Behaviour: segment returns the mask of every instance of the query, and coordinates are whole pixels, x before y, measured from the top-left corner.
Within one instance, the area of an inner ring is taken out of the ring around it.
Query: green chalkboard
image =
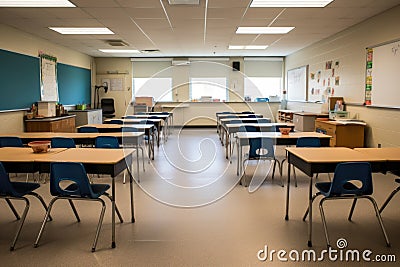
[[[0,110],[11,110],[28,108],[35,102],[40,100],[40,75],[39,58],[20,54],[3,50],[0,49]]]
[[[82,102],[87,104],[91,102],[91,70],[59,63],[57,65],[57,74],[59,97],[59,102],[64,105],[74,105]]]
[[[40,62],[38,57],[29,56],[0,49],[0,111],[24,109],[31,107],[32,103],[40,101]],[[82,102],[87,103],[91,103],[91,73],[89,69],[82,68],[64,64],[58,62],[57,67],[57,77],[59,98],[59,102],[65,105],[74,105]]]

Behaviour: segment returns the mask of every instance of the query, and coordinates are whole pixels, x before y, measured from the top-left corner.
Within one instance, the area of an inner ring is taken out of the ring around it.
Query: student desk
[[[137,114],[124,116],[121,118],[129,118],[129,116],[133,116],[138,118],[155,117],[155,116],[161,119],[163,119],[166,125],[168,130],[168,134],[172,133],[171,132],[170,129],[171,125],[173,128],[174,123],[173,118],[173,112],[145,112],[145,114]],[[169,114],[166,114],[167,113]]]
[[[291,123],[239,123],[235,124],[227,124],[222,127],[223,131],[221,132],[223,137],[224,135],[225,137],[225,155],[227,160],[231,154],[232,138],[233,134],[238,133],[241,126],[251,126],[255,127],[260,130],[258,131],[261,132],[275,132],[275,127],[279,126],[284,127],[294,128],[294,125]]]
[[[275,145],[283,145],[287,146],[292,145],[296,145],[298,138],[305,137],[315,137],[319,138],[322,146],[329,146],[329,141],[331,137],[327,135],[315,132],[290,132],[289,135],[283,135],[279,132],[238,132],[237,135],[237,175],[241,174],[242,150],[243,146],[249,145],[249,139],[254,138],[270,138],[275,139]]]
[[[101,136],[113,136],[118,138],[120,144],[125,145],[123,144],[135,145],[139,146],[142,141],[145,132],[123,132],[101,133],[65,133],[43,132],[24,132],[22,133],[18,133],[0,134],[0,136],[13,136],[21,138],[24,144],[26,144],[32,141],[41,140],[49,140],[54,137],[63,137],[70,138],[74,139],[75,143],[79,145],[94,145],[96,137]],[[140,181],[139,166],[139,151],[137,148],[136,153],[137,180]]]
[[[40,171],[45,172],[49,172],[51,162],[81,162],[85,167],[87,173],[98,174],[106,174],[112,177],[111,195],[112,203],[112,248],[116,248],[115,235],[115,200],[116,196],[115,189],[115,177],[120,173],[124,171],[132,161],[132,154],[135,149],[112,149],[90,148],[70,148],[57,153],[50,154],[49,156],[41,158],[41,157],[35,159],[35,162],[39,164]],[[130,193],[131,215],[131,222],[135,223],[134,212],[133,187],[133,175],[128,171],[130,179]]]
[[[133,127],[138,128],[134,126],[131,125],[133,124],[137,125],[141,124],[140,122],[144,120],[150,121],[154,123],[155,127],[157,130],[157,145],[159,148],[160,140],[161,122],[164,120],[162,119],[148,119],[144,118],[142,119],[108,119],[103,122],[106,123],[106,124],[113,120],[119,120],[123,122],[123,126],[126,127],[132,126]],[[166,134],[164,130],[163,135],[164,133],[164,140],[166,140]]]
[[[128,125],[116,124],[88,124],[81,126],[77,127],[78,130],[81,127],[89,126],[90,127],[94,127],[98,129],[100,133],[110,133],[107,135],[114,135],[115,133],[122,132],[122,128],[125,127],[131,127],[144,131],[148,139],[148,154],[150,159],[154,160],[154,143],[152,138],[150,137],[154,135],[154,125],[150,124],[132,124]],[[128,132],[123,132],[124,136]],[[83,133],[78,133],[81,134]]]
[[[264,116],[261,114],[256,114],[252,113],[250,114],[244,113],[246,114],[241,113],[237,114],[238,113],[230,113],[228,114],[224,113],[218,113],[216,114],[217,120],[217,132],[220,133],[221,131],[221,120],[224,119],[228,119],[227,117],[231,116],[235,116],[235,118],[229,118],[229,120],[236,119],[247,118],[251,118],[255,116],[257,117],[255,118],[261,118]]]
[[[290,147],[286,149],[288,153],[288,172],[286,204],[286,211],[285,220],[289,219],[288,212],[289,214],[289,202],[290,180],[290,164],[292,164],[310,177],[309,190],[309,210],[308,245],[310,248],[312,245],[312,203],[313,177],[314,173],[325,173],[334,172],[337,164],[343,162],[369,162],[373,172],[386,171],[386,157],[378,154],[370,153],[363,153],[359,151],[343,147],[332,147],[310,148],[300,148]]]

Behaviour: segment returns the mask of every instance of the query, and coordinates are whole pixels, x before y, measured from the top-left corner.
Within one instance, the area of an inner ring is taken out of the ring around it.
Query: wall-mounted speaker
[[[240,71],[240,62],[238,61],[233,61],[232,63],[232,67],[233,71]]]

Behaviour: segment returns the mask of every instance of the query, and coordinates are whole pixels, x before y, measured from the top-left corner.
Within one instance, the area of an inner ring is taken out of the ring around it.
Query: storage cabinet
[[[75,132],[75,115],[71,115],[67,116],[58,117],[50,118],[39,118],[27,120],[25,120],[25,128],[26,132]]]
[[[76,127],[88,124],[101,124],[102,122],[102,110],[100,109],[92,109],[88,110],[73,110],[68,112],[71,114],[75,114],[76,116],[75,123],[75,127]]]
[[[315,121],[315,131],[323,133],[332,136],[330,140],[330,146],[335,147],[347,147],[351,148],[360,147],[364,147],[364,127],[366,126],[360,124],[346,123],[335,121]]]
[[[296,111],[290,110],[278,110],[278,121],[281,122],[293,122],[293,116],[295,112]]]
[[[315,120],[318,118],[328,118],[329,115],[327,114],[310,113],[306,112],[298,112],[293,114],[293,121],[295,128],[296,131],[308,132],[312,131],[311,132],[315,130]]]

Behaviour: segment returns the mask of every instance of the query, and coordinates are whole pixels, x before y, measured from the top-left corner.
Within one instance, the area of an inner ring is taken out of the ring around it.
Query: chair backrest
[[[252,111],[244,111],[240,113],[244,114],[254,114],[254,112]]]
[[[119,145],[118,138],[113,136],[97,136],[95,140],[95,147],[98,148],[119,148]]]
[[[87,174],[84,167],[82,163],[68,162],[53,162],[50,166],[50,189],[51,195],[56,196],[74,196],[96,198],[91,188]],[[72,182],[74,186],[69,186],[67,191],[65,187],[60,186],[61,181],[67,181]]]
[[[249,141],[250,148],[249,149],[249,159],[265,158],[269,158],[273,159],[275,157],[274,144],[274,140],[271,138],[250,138]]]
[[[321,147],[320,139],[316,137],[301,137],[297,139],[296,147]]]
[[[7,196],[20,196],[14,189],[11,183],[10,182],[9,176],[4,167],[2,163],[0,161],[0,195]]]
[[[229,124],[241,124],[242,122],[242,120],[233,120],[229,121]]]
[[[85,126],[78,128],[78,132],[81,133],[99,133],[99,131],[96,127],[90,126]]]
[[[271,119],[265,118],[260,118],[256,121],[259,123],[271,123]]]
[[[103,114],[108,115],[113,114],[115,113],[114,100],[113,98],[102,98],[101,101],[101,106]]]
[[[122,127],[122,132],[138,132],[139,130],[137,128],[133,127]]]
[[[54,148],[74,148],[77,146],[72,138],[60,137],[53,137],[51,140],[51,147]]]
[[[257,115],[252,114],[250,114],[246,116],[248,117],[246,118],[257,118]]]
[[[123,124],[123,121],[118,119],[112,119],[106,122],[109,124]]]
[[[372,176],[371,165],[367,162],[347,162],[343,163],[339,163],[336,167],[334,175],[328,195],[328,196],[351,195],[370,195],[373,193]],[[357,181],[361,183],[361,185],[354,184],[353,181]]]
[[[128,115],[124,117],[127,119],[137,119],[137,116],[133,115]]]
[[[9,136],[11,137],[0,137],[0,147],[23,147],[23,144],[21,138],[17,137],[13,137]]]
[[[225,119],[238,118],[238,116],[234,115],[227,115],[227,116],[223,118]]]
[[[138,122],[140,123],[138,124],[147,124],[147,120],[142,120]]]
[[[241,125],[239,128],[239,132],[260,132],[260,128],[250,125]]]

